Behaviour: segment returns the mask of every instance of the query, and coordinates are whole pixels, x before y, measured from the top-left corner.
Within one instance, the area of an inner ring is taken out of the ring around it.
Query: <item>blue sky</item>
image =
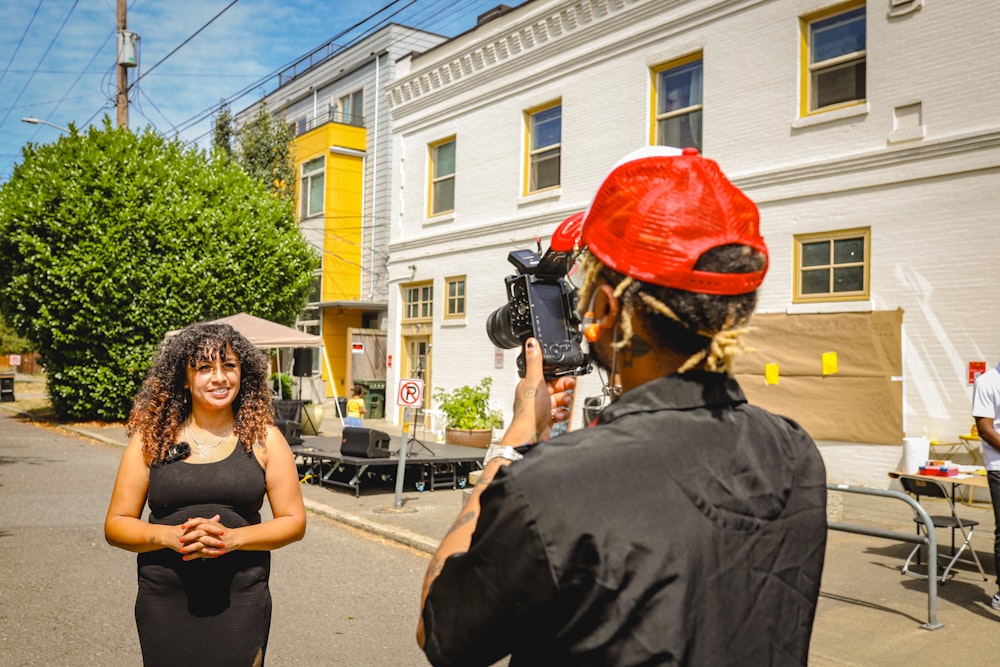
[[[137,66],[130,73],[130,83],[141,77],[130,91],[129,127],[136,131],[148,126],[162,134],[207,147],[213,114],[207,113],[223,99],[231,100],[236,112],[273,90],[272,76],[314,48],[345,32],[336,42],[346,44],[392,21],[451,37],[474,27],[477,16],[502,3],[498,0],[146,0],[128,0],[127,28],[140,36]],[[79,129],[101,122],[106,113],[115,124],[116,0],[4,0],[0,9],[0,182],[7,180],[21,156],[21,147],[30,142],[42,144],[57,141],[61,131],[48,125],[22,123],[22,117],[38,118],[64,128],[74,122]],[[516,6],[521,2],[508,0],[507,5]]]

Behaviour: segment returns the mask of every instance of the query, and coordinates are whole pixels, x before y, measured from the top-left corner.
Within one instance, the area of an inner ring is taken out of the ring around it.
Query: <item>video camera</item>
[[[572,264],[572,253],[556,251],[550,248],[543,256],[529,249],[512,251],[507,260],[516,267],[517,273],[504,278],[509,302],[489,315],[486,325],[487,335],[493,344],[504,349],[520,348],[529,337],[535,337],[541,344],[546,379],[567,375],[580,375],[588,373],[592,370],[581,347],[580,319],[576,310],[577,290],[568,283],[566,276]],[[522,377],[526,374],[523,350],[517,359],[518,374]]]

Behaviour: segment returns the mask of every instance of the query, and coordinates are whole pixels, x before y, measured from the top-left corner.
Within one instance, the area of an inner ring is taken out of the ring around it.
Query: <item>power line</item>
[[[79,3],[79,0],[75,0],[72,6],[67,13],[63,21],[39,60],[38,61],[33,71],[13,102],[12,106],[17,104],[25,91],[30,84],[39,68],[53,46]],[[4,125],[10,113],[9,109],[1,121],[0,119],[0,128]]]
[[[265,84],[286,70],[292,67],[297,63],[302,61],[304,56],[300,56],[290,63],[278,68],[263,78],[256,81],[229,98],[225,100],[224,103],[229,104],[243,97],[256,88]],[[339,39],[401,1],[402,0],[391,0],[393,1],[345,29],[319,46],[311,50],[309,54],[314,53],[333,43]],[[206,119],[206,118],[220,109],[223,103],[221,102],[216,104],[192,118],[179,124],[181,130],[187,129]]]
[[[110,39],[115,35],[115,31],[110,31],[104,41],[98,48],[90,59],[67,90],[63,97],[58,101],[53,109],[49,113],[46,119],[51,119],[62,103],[68,99],[68,95],[79,82],[86,72],[86,71],[94,62]]]
[[[1,83],[7,71],[10,71],[10,67],[13,63],[32,25],[40,10],[44,0],[40,0],[33,13],[12,54],[6,68],[0,73],[0,81]]]
[[[135,79],[129,86],[129,88],[133,87],[143,78],[149,74],[165,61],[199,34],[240,0],[232,0],[231,2],[197,30],[142,74]]]

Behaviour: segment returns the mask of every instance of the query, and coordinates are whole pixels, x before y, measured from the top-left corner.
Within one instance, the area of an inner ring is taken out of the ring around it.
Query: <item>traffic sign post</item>
[[[424,383],[421,379],[401,378],[398,382],[396,396],[396,406],[406,408],[415,409],[422,404],[423,399]],[[405,467],[407,451],[407,428],[408,420],[403,417],[401,429],[401,443],[398,454],[398,462],[395,491],[394,509],[402,509],[402,490],[405,479]]]

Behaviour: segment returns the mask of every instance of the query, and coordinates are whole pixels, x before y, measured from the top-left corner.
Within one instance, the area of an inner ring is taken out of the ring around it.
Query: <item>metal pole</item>
[[[920,627],[929,630],[935,630],[944,626],[937,621],[937,574],[938,560],[936,534],[932,519],[921,505],[911,497],[898,491],[854,486],[836,483],[827,483],[827,489],[831,490],[898,499],[906,502],[920,519],[926,528],[926,537],[905,533],[832,522],[827,523],[829,529],[913,542],[928,544],[928,621]]]
[[[398,462],[395,489],[394,509],[402,509],[402,491],[404,483],[405,474],[407,442],[407,431],[408,421],[405,414],[402,421],[401,432],[401,443],[398,455]],[[410,409],[416,410],[416,407]]]
[[[45,120],[32,117],[23,117],[20,121],[30,124],[39,124],[46,125],[53,128],[68,134],[71,134],[71,129],[55,124]]]
[[[127,129],[129,124],[128,111],[128,66],[118,61],[118,52],[121,47],[119,43],[116,52],[117,84],[116,113],[117,117],[117,127]],[[116,39],[121,41],[123,31],[127,30],[127,19],[126,14],[127,0],[117,0],[117,22]]]

